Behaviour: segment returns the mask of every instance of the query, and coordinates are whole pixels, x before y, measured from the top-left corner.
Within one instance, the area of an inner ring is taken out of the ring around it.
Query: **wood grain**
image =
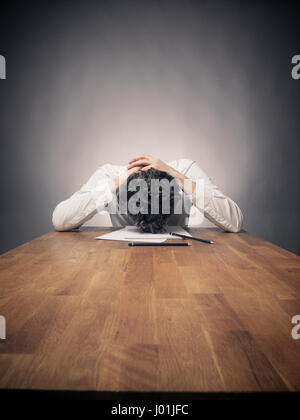
[[[90,228],[77,232],[51,232],[0,256],[0,314],[6,317],[7,339],[0,341],[0,388],[29,389],[132,391],[300,391],[299,340],[293,340],[291,318],[300,312],[300,260],[298,256],[246,232],[236,234],[224,233],[217,229],[189,229],[193,235],[214,240],[213,245],[190,241],[191,246],[186,248],[158,248],[128,247],[126,242],[96,241],[94,237],[113,229]]]

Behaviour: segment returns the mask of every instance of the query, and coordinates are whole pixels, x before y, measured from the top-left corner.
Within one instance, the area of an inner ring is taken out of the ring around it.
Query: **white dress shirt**
[[[106,211],[115,196],[115,192],[112,192],[109,181],[123,173],[127,170],[127,166],[123,166],[108,164],[101,165],[85,184],[69,198],[59,203],[54,210],[52,220],[55,229],[59,231],[64,231],[73,229],[79,227],[94,216],[98,212]],[[190,196],[190,206],[181,214],[172,214],[167,222],[171,226],[188,226],[189,210],[194,206],[200,210],[207,219],[223,230],[231,232],[238,232],[242,229],[243,215],[237,204],[231,199],[223,194],[200,167],[192,159],[178,159],[167,163],[167,164],[193,181],[201,180],[204,190],[204,195],[201,203],[197,201],[197,196]],[[113,226],[120,227],[133,224],[131,218],[126,214],[112,214],[110,211],[110,218]]]

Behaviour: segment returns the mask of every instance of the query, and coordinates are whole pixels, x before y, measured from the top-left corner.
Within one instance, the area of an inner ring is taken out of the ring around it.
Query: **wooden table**
[[[246,232],[238,234],[224,233],[217,229],[189,229],[192,234],[215,240],[213,245],[192,241],[190,247],[128,247],[126,242],[96,241],[93,237],[111,230],[103,228],[89,229],[78,232],[51,232],[4,254],[0,258],[1,275],[0,286],[0,314],[6,317],[7,339],[0,341],[0,389],[29,389],[133,391],[300,391],[300,340],[293,339],[291,318],[300,312],[300,257]]]

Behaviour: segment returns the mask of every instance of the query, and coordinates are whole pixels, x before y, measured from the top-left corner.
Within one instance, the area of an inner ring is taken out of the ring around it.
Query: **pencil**
[[[127,244],[129,245],[127,246],[190,246],[190,244],[186,242],[180,243],[160,243],[142,242],[136,243],[138,242],[131,242]]]
[[[214,242],[213,241],[199,238],[185,235],[176,233],[175,232],[171,232],[170,235],[176,236],[187,239],[190,239],[202,242],[207,243],[213,244]]]

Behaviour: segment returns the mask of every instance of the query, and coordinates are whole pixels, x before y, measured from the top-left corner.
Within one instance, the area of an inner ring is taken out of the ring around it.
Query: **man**
[[[149,200],[151,195],[150,191],[149,180],[157,176],[160,180],[164,177],[169,180],[174,179],[180,188],[181,193],[189,198],[190,206],[185,206],[180,214],[174,212],[175,206],[173,202],[172,212],[166,216],[162,217],[161,205],[158,214],[133,214],[133,212],[122,213],[118,211],[109,211],[113,226],[137,225],[142,231],[157,233],[163,231],[165,224],[186,226],[190,209],[193,205],[199,209],[207,219],[223,230],[231,232],[238,232],[242,229],[243,215],[237,204],[231,199],[223,194],[199,166],[195,161],[188,159],[179,159],[168,163],[149,155],[140,155],[130,160],[128,167],[108,164],[100,166],[81,189],[68,198],[57,205],[53,213],[52,221],[56,230],[61,231],[71,230],[80,226],[90,219],[98,212],[110,209],[111,205],[116,197],[119,198],[119,193],[123,186],[129,184],[128,180],[137,179],[145,179],[148,188],[148,193]],[[199,194],[199,184],[203,193]],[[128,194],[130,189],[126,188]]]

